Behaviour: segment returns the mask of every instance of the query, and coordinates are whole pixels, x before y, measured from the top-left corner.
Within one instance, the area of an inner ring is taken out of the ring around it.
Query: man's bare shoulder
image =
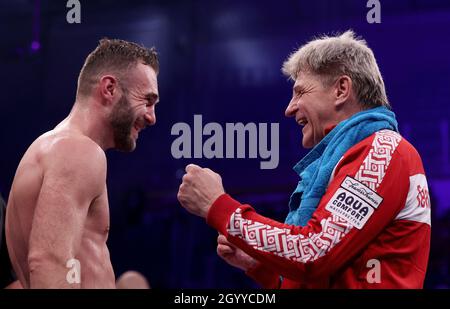
[[[87,169],[101,174],[106,173],[106,158],[105,153],[101,147],[90,138],[81,134],[70,132],[63,132],[54,130],[46,133],[39,137],[35,142],[35,150],[38,154],[42,163],[44,170],[51,169],[52,167],[63,168],[68,170]]]

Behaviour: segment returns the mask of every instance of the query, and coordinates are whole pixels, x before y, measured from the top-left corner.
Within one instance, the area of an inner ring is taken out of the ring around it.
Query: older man
[[[293,167],[301,178],[290,199],[290,211],[284,224],[259,215],[250,205],[243,205],[224,192],[220,176],[212,171],[188,164],[178,195],[179,201],[189,212],[204,217],[210,225],[219,231],[217,252],[230,264],[242,269],[264,287],[277,288],[421,288],[425,277],[430,243],[430,204],[426,177],[419,154],[398,132],[396,120],[388,102],[383,81],[373,53],[364,40],[356,38],[351,30],[339,36],[319,38],[308,43],[292,54],[283,65],[283,72],[294,81],[292,98],[284,113],[303,127],[303,147],[313,149]]]
[[[134,151],[140,130],[156,122],[155,106],[158,101],[158,86],[157,82],[158,64],[157,55],[154,49],[147,49],[132,42],[104,39],[87,58],[79,76],[76,100],[69,115],[52,130],[38,137],[27,150],[18,166],[9,197],[6,221],[6,237],[12,264],[20,281],[25,288],[115,288],[115,277],[106,243],[109,230],[109,210],[106,183],[107,165],[105,151],[112,148],[127,152]]]

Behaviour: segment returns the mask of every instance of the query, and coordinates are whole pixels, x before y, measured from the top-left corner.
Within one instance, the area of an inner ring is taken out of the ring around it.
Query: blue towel
[[[298,173],[301,179],[298,184],[290,199],[289,206],[290,211],[284,223],[300,226],[305,226],[312,216],[318,205],[320,200],[326,191],[330,176],[334,168],[340,159],[349,148],[378,131],[384,129],[388,129],[398,132],[398,125],[393,112],[384,107],[378,107],[354,114],[353,116],[341,122],[331,131],[301,160],[294,166],[294,170]]]

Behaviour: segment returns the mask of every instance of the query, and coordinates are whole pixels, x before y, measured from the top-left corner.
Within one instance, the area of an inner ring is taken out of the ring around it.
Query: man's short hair
[[[356,38],[353,31],[349,30],[342,34],[335,36],[323,36],[313,40],[302,46],[296,51],[290,55],[283,65],[282,72],[295,81],[300,72],[307,73],[311,73],[320,77],[324,86],[330,86],[340,75],[347,75],[352,79],[353,87],[359,102],[365,109],[381,106],[390,107],[387,97],[383,80],[373,53],[371,49],[367,46],[366,41],[360,38]]]
[[[111,74],[117,76],[122,83],[125,80],[128,72],[140,62],[151,67],[158,73],[159,69],[159,64],[156,49],[153,47],[149,49],[132,42],[116,39],[112,39],[104,38],[99,41],[99,44],[94,51],[89,54],[80,72],[78,80],[77,98],[81,96],[87,97],[91,94],[93,86],[98,82],[100,77],[105,74]]]

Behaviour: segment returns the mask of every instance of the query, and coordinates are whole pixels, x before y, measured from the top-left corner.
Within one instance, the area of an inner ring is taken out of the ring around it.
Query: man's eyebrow
[[[295,84],[293,88],[294,92],[304,92],[306,93],[312,91],[316,88],[313,84],[309,84],[303,85],[305,84],[297,84],[296,86]]]
[[[155,104],[159,102],[159,96],[155,93],[151,92],[153,93],[149,93],[144,96],[144,98],[150,101],[155,102]]]
[[[303,85],[299,84],[295,85],[294,84],[293,90],[296,91],[303,91],[304,89]]]

